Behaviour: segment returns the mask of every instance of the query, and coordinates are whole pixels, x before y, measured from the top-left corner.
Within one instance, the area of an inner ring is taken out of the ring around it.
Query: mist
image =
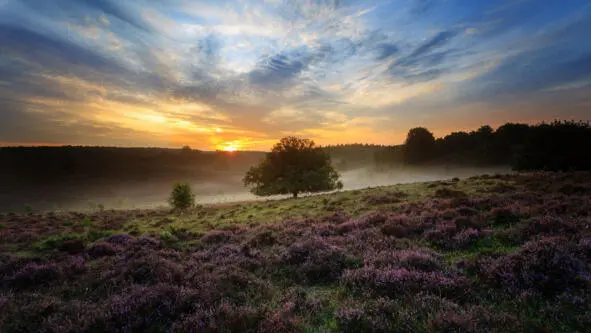
[[[42,192],[54,192],[52,188],[38,188],[36,192],[28,192],[28,197],[9,196],[0,196],[4,209],[19,211],[28,208],[35,210],[66,210],[84,211],[102,209],[151,209],[167,207],[167,199],[174,181],[167,179],[157,179],[155,180],[114,182],[90,185],[84,187],[72,188],[64,193],[72,196],[42,196]],[[343,191],[407,183],[443,180],[450,179],[455,177],[462,178],[485,174],[506,173],[512,172],[509,167],[449,167],[441,166],[419,167],[403,167],[377,171],[374,167],[368,166],[345,171],[340,171],[341,179],[344,185]],[[258,197],[249,192],[242,184],[243,173],[235,172],[231,173],[227,172],[212,177],[208,180],[198,179],[188,180],[194,191],[196,204],[222,204],[246,201],[275,200],[289,198],[289,194],[265,197]],[[16,203],[7,208],[9,202]],[[35,197],[34,193],[40,194]]]

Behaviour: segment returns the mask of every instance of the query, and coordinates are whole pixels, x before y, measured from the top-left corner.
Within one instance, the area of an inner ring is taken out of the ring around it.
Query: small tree
[[[294,198],[300,193],[310,193],[333,190],[342,188],[342,184],[339,180],[339,174],[332,168],[330,156],[315,144],[312,140],[293,137],[286,137],[281,139],[265,157],[261,163],[250,168],[243,180],[245,186],[251,186],[251,192],[256,195],[263,196],[278,194],[292,194]]]
[[[171,194],[168,200],[169,204],[175,209],[180,210],[185,210],[190,208],[194,206],[194,195],[192,191],[191,186],[187,183],[176,183],[173,187]]]

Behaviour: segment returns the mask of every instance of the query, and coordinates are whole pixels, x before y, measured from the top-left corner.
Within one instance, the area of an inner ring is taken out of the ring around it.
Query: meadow
[[[184,213],[163,209],[107,210],[100,208],[87,212],[0,213],[0,332],[524,332],[588,332],[591,325],[591,172],[547,173],[540,172],[490,175],[344,191],[293,199],[202,205]]]

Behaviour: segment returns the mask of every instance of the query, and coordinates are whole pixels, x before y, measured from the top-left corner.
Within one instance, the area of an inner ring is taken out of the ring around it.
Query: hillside
[[[535,173],[485,176],[338,192],[306,198],[201,206],[186,214],[177,214],[168,210],[97,210],[93,212],[4,213],[0,215],[0,332],[159,331],[190,332],[514,332],[584,332],[591,324],[591,215],[591,173]]]

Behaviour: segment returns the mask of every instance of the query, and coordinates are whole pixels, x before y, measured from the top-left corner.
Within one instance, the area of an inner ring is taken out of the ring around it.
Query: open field
[[[137,210],[97,210],[90,212],[3,213],[0,217],[0,332],[133,332],[248,332],[587,332],[591,324],[591,173],[538,173],[486,176],[337,192],[305,198],[206,205],[180,215],[167,209]]]

